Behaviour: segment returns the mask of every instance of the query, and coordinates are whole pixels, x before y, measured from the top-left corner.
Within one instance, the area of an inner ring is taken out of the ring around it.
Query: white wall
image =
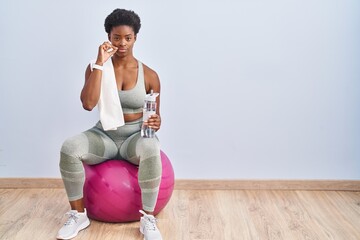
[[[0,177],[60,177],[58,167],[59,149],[66,138],[89,128],[97,121],[97,111],[87,112],[82,109],[79,96],[84,80],[84,70],[89,60],[96,56],[97,46],[107,39],[103,27],[104,18],[116,7],[133,9],[141,16],[143,25],[135,47],[135,56],[157,71],[162,81],[162,111],[163,125],[159,134],[163,149],[171,159],[177,178],[240,179],[360,179],[360,2],[356,0],[274,0],[176,1],[145,0],[133,1],[85,1],[5,0],[0,3]]]

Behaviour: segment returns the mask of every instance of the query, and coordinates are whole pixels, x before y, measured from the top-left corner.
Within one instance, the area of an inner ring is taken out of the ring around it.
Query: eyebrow
[[[125,37],[130,36],[132,36],[132,34],[126,34]],[[114,33],[114,36],[120,36],[121,38],[121,35],[117,34]]]

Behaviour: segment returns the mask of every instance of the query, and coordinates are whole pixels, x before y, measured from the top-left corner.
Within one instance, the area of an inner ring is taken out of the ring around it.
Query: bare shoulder
[[[143,66],[145,78],[148,78],[150,80],[155,80],[159,81],[159,79],[158,75],[155,70],[154,70],[147,66],[148,65],[143,64]]]
[[[159,92],[160,90],[160,80],[158,75],[156,71],[147,66],[148,65],[143,64],[144,73],[145,81],[147,92],[151,90],[149,89],[153,89],[155,91]]]

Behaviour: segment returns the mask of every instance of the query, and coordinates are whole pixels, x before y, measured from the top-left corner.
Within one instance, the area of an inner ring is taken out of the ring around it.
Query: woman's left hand
[[[148,126],[156,131],[158,131],[160,129],[161,123],[161,119],[159,115],[155,114],[151,115],[149,119],[146,121],[146,125],[148,125]]]

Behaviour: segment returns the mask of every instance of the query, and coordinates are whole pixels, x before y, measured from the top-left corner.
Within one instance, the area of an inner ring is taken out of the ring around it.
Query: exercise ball
[[[105,222],[125,222],[138,221],[142,215],[138,211],[142,209],[141,192],[138,182],[138,166],[132,164],[124,160],[108,160],[102,163],[94,165],[88,165],[84,164],[85,173],[86,177],[84,187],[84,203],[89,217],[92,219]],[[158,214],[166,205],[170,199],[174,188],[174,172],[170,161],[165,153],[161,150],[162,175],[158,197],[156,206],[154,211],[154,215]]]

